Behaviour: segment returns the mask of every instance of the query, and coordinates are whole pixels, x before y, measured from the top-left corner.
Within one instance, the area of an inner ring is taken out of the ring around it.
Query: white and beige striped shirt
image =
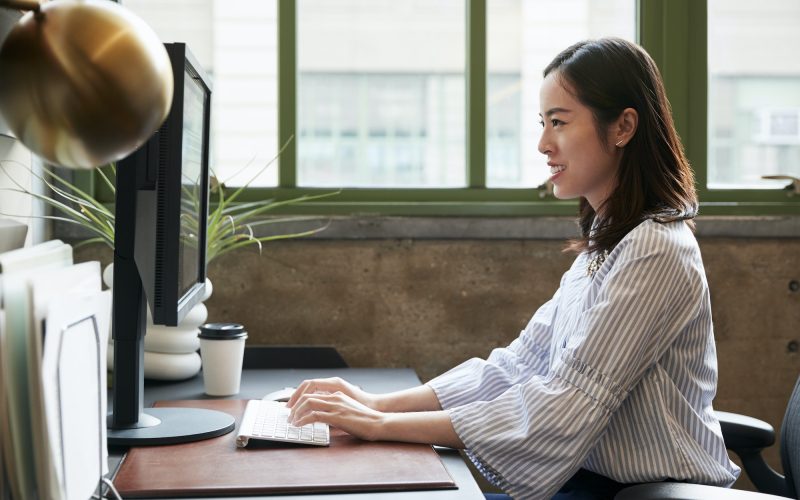
[[[535,313],[519,337],[506,348],[495,349],[486,360],[471,359],[429,382],[474,463],[486,477],[515,498],[548,499],[581,467],[624,483],[653,482],[667,479],[722,486],[732,485],[740,471],[729,459],[712,406],[717,380],[717,366],[708,287],[698,245],[689,227],[682,222],[662,224],[648,220],[636,227],[619,242],[593,276],[587,276],[588,255],[581,253],[563,277],[558,292]]]

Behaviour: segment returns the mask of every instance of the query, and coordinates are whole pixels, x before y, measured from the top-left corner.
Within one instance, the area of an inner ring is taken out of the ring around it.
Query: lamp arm
[[[0,0],[0,7],[30,11],[39,12],[41,6],[40,1],[36,0]]]

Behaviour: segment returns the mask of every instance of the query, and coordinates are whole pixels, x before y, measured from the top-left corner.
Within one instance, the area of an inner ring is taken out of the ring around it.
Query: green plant
[[[207,228],[207,262],[232,250],[253,244],[258,246],[260,253],[263,249],[262,243],[273,240],[293,238],[308,236],[324,230],[327,225],[300,232],[255,237],[254,227],[294,221],[315,219],[311,217],[262,217],[279,206],[295,204],[336,195],[339,191],[317,195],[304,195],[293,199],[276,201],[271,199],[243,203],[235,202],[245,189],[275,161],[288,143],[280,151],[243,185],[226,195],[224,183],[218,181],[213,172],[210,181],[210,203]],[[91,243],[104,243],[113,249],[115,216],[113,211],[90,194],[60,176],[48,167],[41,176],[28,168],[31,175],[42,181],[50,191],[50,195],[35,193],[18,183],[7,171],[4,163],[0,162],[3,172],[17,187],[5,190],[29,195],[51,207],[58,215],[47,215],[42,217],[78,225],[87,230],[92,236],[80,242],[75,247]],[[111,164],[96,170],[101,181],[115,194],[116,164]],[[197,220],[184,220],[182,224],[191,241],[191,235],[196,233]],[[184,187],[182,202],[199,203],[196,195]]]

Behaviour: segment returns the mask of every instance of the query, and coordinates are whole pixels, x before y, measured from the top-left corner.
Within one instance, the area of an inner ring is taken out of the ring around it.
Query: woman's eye
[[[553,128],[560,127],[558,126],[564,125],[564,122],[558,119],[549,119],[548,122]],[[539,124],[544,128],[546,124],[543,120],[539,120]]]

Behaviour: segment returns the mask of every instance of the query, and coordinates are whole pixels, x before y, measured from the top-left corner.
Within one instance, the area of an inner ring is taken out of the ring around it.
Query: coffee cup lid
[[[248,337],[243,325],[235,323],[208,323],[199,326],[200,332],[197,337],[204,339],[221,340],[244,338]]]

